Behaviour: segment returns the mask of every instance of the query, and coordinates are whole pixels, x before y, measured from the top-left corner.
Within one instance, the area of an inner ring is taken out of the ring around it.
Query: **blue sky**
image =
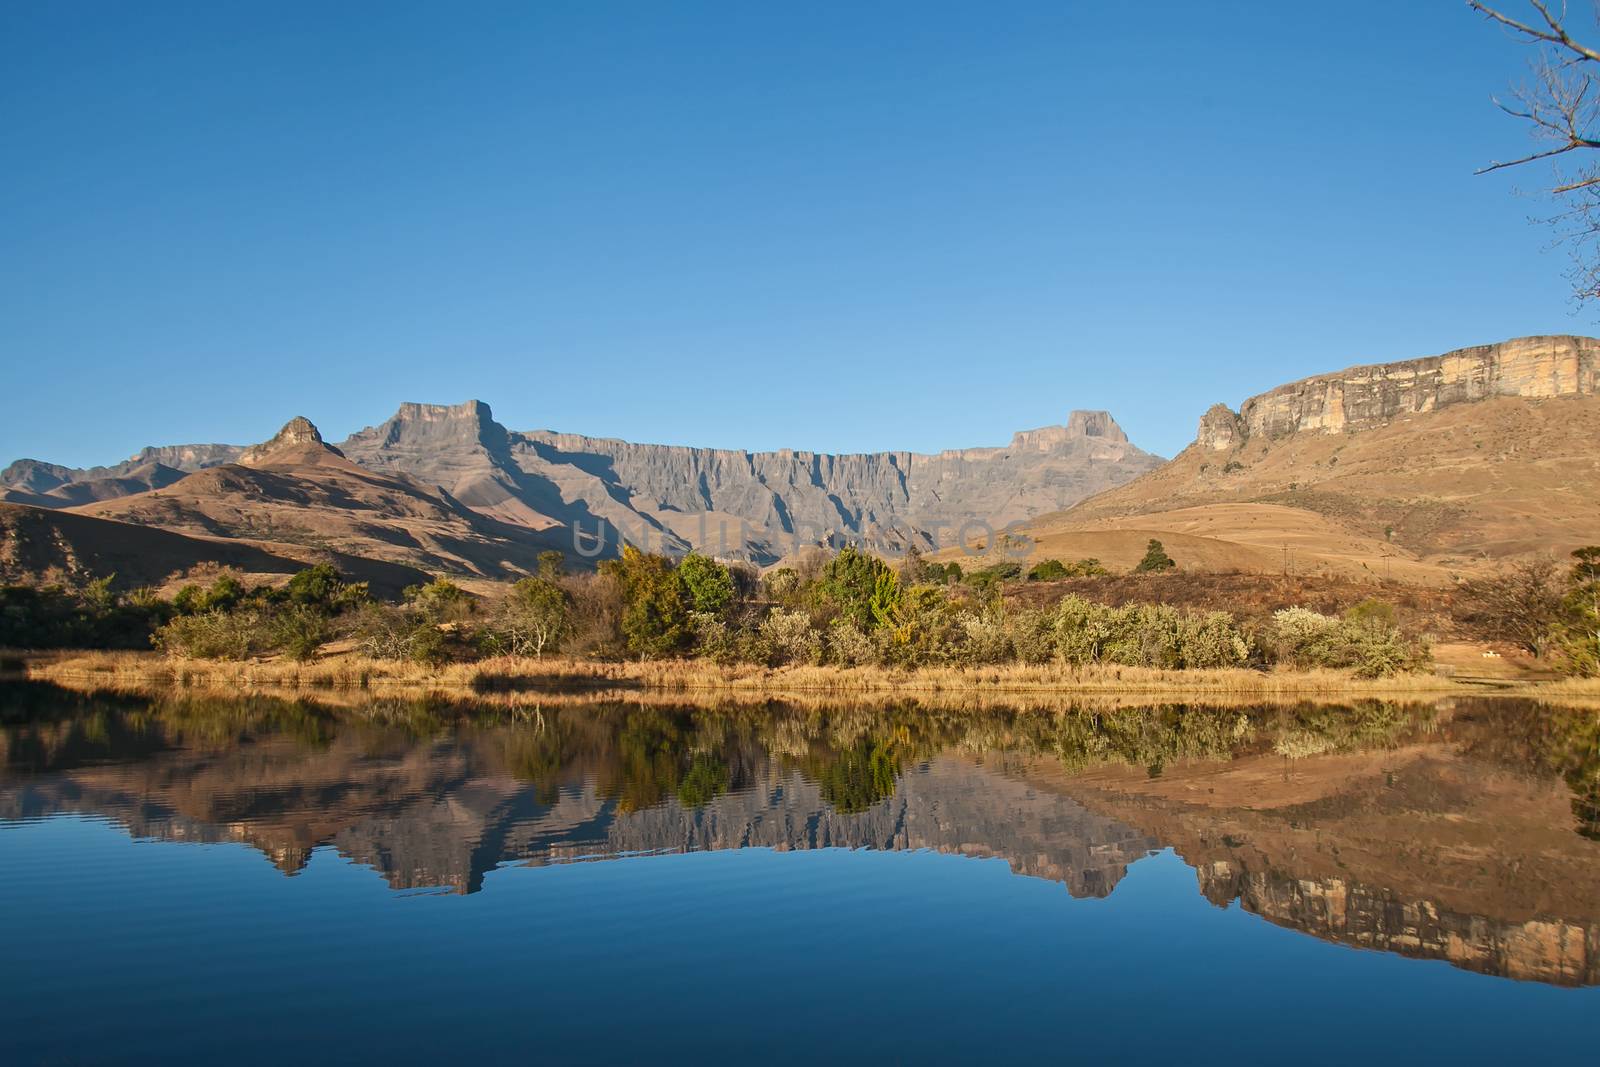
[[[924,449],[1003,443],[1013,430],[1062,421],[1072,407],[1109,408],[1142,446],[1170,455],[1188,443],[1201,411],[1306,374],[1538,332],[1592,332],[1592,312],[1574,313],[1563,276],[1567,256],[1526,219],[1541,206],[1512,194],[1537,174],[1472,176],[1474,166],[1523,151],[1527,134],[1488,102],[1523,70],[1525,51],[1453,0],[1339,3],[915,3],[22,3],[0,6],[0,127],[8,131],[0,185],[0,463],[22,454],[72,463],[111,462],[148,443],[263,440],[294,413],[311,416],[331,439],[383,419],[402,401],[487,400],[507,425],[731,448]]]

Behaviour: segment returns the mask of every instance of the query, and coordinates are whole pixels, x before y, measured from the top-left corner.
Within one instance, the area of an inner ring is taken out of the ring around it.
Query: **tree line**
[[[535,658],[556,654],[595,659],[705,659],[716,663],[900,668],[1052,663],[1160,668],[1337,668],[1370,678],[1428,667],[1427,641],[1402,629],[1392,605],[1370,598],[1335,616],[1295,606],[1248,619],[1224,611],[1183,609],[1160,603],[1160,584],[1151,584],[1149,601],[1110,606],[1077,592],[1031,607],[1009,593],[1021,584],[1106,573],[1098,562],[988,563],[969,570],[910,554],[897,565],[851,547],[765,572],[692,553],[677,559],[629,548],[592,571],[568,572],[560,552],[544,553],[537,573],[478,597],[445,577],[407,589],[398,603],[382,602],[326,564],[305,569],[280,586],[249,587],[230,573],[184,587],[169,601],[142,590],[118,594],[106,579],[79,590],[0,587],[0,647],[152,647],[186,658],[238,659],[275,655],[310,661],[334,643],[373,658],[435,664],[499,656]],[[1482,637],[1512,641],[1579,674],[1600,674],[1600,546],[1579,549],[1566,569],[1543,560],[1519,561],[1457,590],[1458,616]],[[1173,563],[1157,541],[1146,555],[1145,574],[1168,571]]]

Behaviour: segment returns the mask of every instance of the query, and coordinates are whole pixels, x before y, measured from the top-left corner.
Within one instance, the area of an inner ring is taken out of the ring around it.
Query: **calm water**
[[[1039,713],[753,709],[405,702],[343,707],[307,701],[83,698],[45,687],[0,688],[0,1062],[391,1061],[1039,1060],[1076,1062],[1347,1061],[1592,1061],[1600,987],[1600,732],[1595,714],[1508,701],[1281,710],[1171,707]]]

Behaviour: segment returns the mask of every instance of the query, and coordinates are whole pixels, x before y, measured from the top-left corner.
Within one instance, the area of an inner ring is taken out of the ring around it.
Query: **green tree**
[[[605,570],[619,578],[625,597],[621,626],[629,650],[642,656],[663,656],[681,650],[693,635],[687,596],[681,579],[669,560],[662,556],[643,552],[631,545],[624,545],[620,559],[604,563]]]
[[[693,611],[719,616],[734,602],[736,591],[733,575],[726,566],[702,554],[690,552],[678,563],[677,572]]]
[[[177,612],[184,615],[199,614],[215,611],[230,611],[239,605],[250,593],[241,582],[231,574],[223,573],[217,577],[209,588],[193,585],[186,585],[175,595],[173,603]]]
[[[1049,559],[1037,564],[1027,572],[1028,581],[1050,581],[1063,579],[1070,576],[1070,572],[1067,566],[1055,559]]]
[[[283,594],[291,604],[315,609],[328,614],[338,614],[368,600],[368,583],[350,583],[332,564],[320,563],[295,574],[286,585]]]
[[[552,580],[565,575],[565,565],[563,553],[554,549],[549,549],[540,552],[538,556],[538,573],[541,578]]]
[[[1562,647],[1574,672],[1588,676],[1600,675],[1600,546],[1586,546],[1572,552],[1575,561],[1569,576],[1569,589],[1563,600]]]
[[[860,551],[853,546],[847,546],[827,564],[821,576],[819,590],[824,599],[835,607],[839,613],[865,631],[873,629],[880,622],[874,612],[887,610],[897,596],[898,580],[893,570],[881,559]]]
[[[1174,568],[1177,564],[1167,555],[1161,542],[1156,539],[1150,539],[1144,556],[1134,569],[1134,573],[1151,573],[1164,571]]]

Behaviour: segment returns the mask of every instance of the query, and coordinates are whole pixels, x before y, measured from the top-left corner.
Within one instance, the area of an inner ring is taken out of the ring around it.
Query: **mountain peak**
[[[1016,432],[1010,447],[1016,451],[1052,451],[1085,438],[1111,445],[1129,445],[1128,437],[1107,410],[1075,410],[1070,413],[1066,424]]]
[[[328,453],[342,457],[343,453],[325,443],[317,427],[308,419],[303,416],[296,416],[283,426],[274,437],[241,453],[237,461],[240,465],[255,466],[267,462],[302,456],[307,453],[314,455]]]
[[[1070,413],[1066,428],[1070,435],[1102,438],[1111,441],[1124,443],[1128,441],[1127,435],[1109,412],[1105,410],[1075,410]]]
[[[495,421],[489,405],[481,400],[469,400],[463,403],[452,405],[406,402],[401,404],[394,415],[379,426],[367,428],[352,435],[343,445],[360,459],[374,448],[414,449],[431,452],[463,445],[477,445],[497,454],[509,447],[506,429]]]

